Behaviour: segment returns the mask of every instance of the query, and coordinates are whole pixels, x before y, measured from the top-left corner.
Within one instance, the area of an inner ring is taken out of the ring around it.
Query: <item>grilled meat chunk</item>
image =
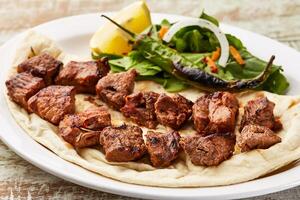
[[[203,135],[207,135],[213,133],[220,133],[233,132],[235,128],[236,117],[238,112],[238,101],[234,95],[228,92],[216,92],[211,94],[205,95],[200,97],[193,106],[193,112],[192,119],[193,117],[194,126],[197,132]]]
[[[69,114],[73,114],[75,110],[75,94],[76,92],[74,86],[48,86],[37,93],[28,100],[28,104],[29,110],[35,113],[44,119],[54,124],[54,125],[58,125],[61,120],[63,119],[64,115]]]
[[[96,86],[96,92],[100,99],[105,102],[111,107],[117,110],[118,110],[124,106],[125,102],[125,97],[133,92],[134,86],[134,82],[136,75],[137,77],[137,73],[134,69],[129,71],[112,74],[108,74],[108,75],[99,80]]]
[[[188,120],[192,113],[192,108],[193,104],[194,103],[189,100],[178,94],[177,94],[172,97],[168,96],[165,94],[161,94],[155,104],[155,111],[157,118],[158,122],[162,124],[163,125],[168,126],[176,130],[182,127],[183,124]]]
[[[237,143],[243,153],[244,152],[249,151],[253,149],[266,149],[277,143],[281,142],[281,138],[278,136],[274,134],[274,132],[267,127],[258,125],[246,125],[238,136],[237,139]]]
[[[95,92],[95,87],[99,79],[105,76],[106,76],[110,69],[108,63],[107,59],[101,59],[103,60],[93,61],[79,62],[73,61],[69,62],[59,73],[54,82],[58,85],[71,85],[76,87],[76,91],[79,93],[89,93],[94,94]]]
[[[242,131],[244,127],[244,126],[252,124],[261,125],[259,126],[264,126],[274,131],[281,130],[282,126],[280,121],[275,119],[273,112],[275,105],[275,104],[267,99],[267,97],[261,97],[253,100],[250,100],[244,108],[244,114],[241,121],[240,131]]]
[[[180,137],[179,133],[175,131],[173,131],[166,133],[162,133],[150,131],[149,130],[146,136],[146,146],[153,166],[158,167],[168,167],[174,159],[175,160],[178,156],[180,151],[180,147],[179,143]]]
[[[143,140],[141,128],[135,126],[127,125],[123,125],[119,127],[108,127],[104,128],[100,135],[100,144],[104,147],[105,155],[107,160],[113,162],[126,162],[136,160],[142,157],[146,152],[146,148]]]
[[[131,118],[133,121],[139,125],[144,126],[152,129],[157,127],[158,121],[157,121],[154,107],[154,103],[156,102],[159,95],[160,94],[158,94],[154,92],[139,92],[139,93],[128,95],[125,99],[125,106],[121,108],[121,111],[125,117]]]
[[[111,119],[110,115],[108,111],[105,107],[99,107],[97,108],[92,108],[88,109],[83,112],[76,114],[71,114],[65,115],[63,120],[59,124],[59,132],[63,139],[77,148],[81,148],[95,145],[99,143],[99,136],[102,129],[106,127],[111,125]]]
[[[209,103],[211,99],[211,96],[209,95],[204,95],[199,98],[196,101],[192,108],[192,118],[194,125],[194,127],[198,133],[205,134],[206,134],[205,129],[207,128],[210,121],[209,116]]]
[[[37,76],[38,77],[43,78],[46,85],[51,85],[60,68],[63,64],[63,63],[57,60],[53,57],[47,53],[43,53],[43,54],[35,56],[24,61],[20,64],[18,65],[17,69],[18,73],[23,72],[28,72],[32,73],[33,76]]]
[[[8,94],[13,101],[21,106],[28,111],[28,106],[27,102],[29,98],[35,94],[40,90],[45,87],[45,84],[42,78],[34,77],[32,74],[24,72],[23,73],[19,73],[13,76],[8,80],[5,82],[8,92]]]
[[[191,160],[194,165],[203,166],[217,166],[222,162],[228,159],[233,155],[235,144],[235,139],[234,134],[228,133],[226,134],[212,134],[204,137],[199,135],[194,136],[190,136],[181,139],[180,143],[184,150]]]
[[[109,113],[107,108],[103,106],[100,107],[87,109],[87,110],[78,114],[77,114],[81,119],[81,127],[91,130],[101,130],[106,127],[111,125],[111,118],[110,113]]]

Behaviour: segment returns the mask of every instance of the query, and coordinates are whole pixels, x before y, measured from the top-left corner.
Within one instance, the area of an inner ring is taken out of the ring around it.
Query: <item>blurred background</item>
[[[189,16],[198,16],[203,7],[208,14],[213,15],[221,21],[230,24],[260,33],[286,43],[295,48],[299,48],[300,32],[300,0],[220,0],[216,1],[206,0],[146,0],[146,1],[152,12],[156,12],[178,14]],[[0,0],[0,43],[3,43],[13,35],[24,30],[47,21],[66,16],[95,12],[118,10],[127,5],[135,0],[49,0],[45,1],[41,0]]]
[[[223,22],[253,31],[265,35],[292,47],[300,51],[300,0],[220,0],[216,1],[208,0],[146,0],[151,12],[170,13],[197,17],[203,7],[207,13],[214,16]],[[0,199],[97,199],[106,200],[110,199],[129,200],[133,199],[96,191],[81,187],[65,181],[40,170],[22,159],[10,150],[0,140]],[[132,0],[29,0],[0,0],[0,45],[15,35],[29,28],[48,21],[62,17],[87,13],[118,10],[134,1]],[[293,200],[300,199],[300,187],[273,194],[249,199],[264,200],[273,200],[286,199]]]

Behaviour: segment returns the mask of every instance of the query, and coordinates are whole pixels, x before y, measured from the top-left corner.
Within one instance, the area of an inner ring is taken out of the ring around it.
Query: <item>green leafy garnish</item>
[[[211,22],[217,26],[219,26],[219,24],[218,20],[211,16],[206,14],[205,12],[202,12],[201,16],[198,18],[201,18],[207,20]]]
[[[244,48],[243,44],[242,43],[239,39],[234,36],[230,34],[225,34],[226,37],[228,41],[229,45],[233,46],[238,50],[240,50]]]
[[[226,65],[226,71],[230,72],[234,78],[235,79],[250,79],[257,76],[257,75],[261,73],[267,64],[268,63],[256,57],[251,54],[244,48],[240,51],[240,53],[243,58],[246,64],[242,66],[237,63],[234,61],[232,61]],[[280,66],[272,65],[272,69],[271,73],[266,81],[259,87],[256,89],[261,89],[275,93],[280,94],[284,94],[288,87],[289,87],[289,83],[285,77],[281,72],[283,71],[281,67]]]
[[[198,76],[205,74],[206,79],[212,82],[205,86],[218,83],[227,84],[241,82],[246,83],[255,82],[260,77],[264,77],[259,83],[254,85],[255,89],[264,90],[279,94],[284,94],[287,90],[289,86],[289,82],[283,74],[283,70],[280,66],[272,65],[256,57],[249,52],[243,44],[241,40],[230,34],[225,34],[229,44],[237,50],[245,64],[241,65],[234,59],[238,59],[230,55],[225,68],[218,65],[218,61],[215,59],[215,64],[218,69],[216,72],[212,72],[210,66],[208,66],[206,57],[211,57],[213,52],[220,46],[219,42],[214,34],[210,30],[196,26],[190,26],[180,29],[173,37],[169,43],[162,41],[158,33],[162,26],[170,27],[173,25],[167,20],[162,20],[161,24],[156,24],[144,31],[148,38],[141,39],[138,44],[140,48],[134,48],[135,50],[131,52],[126,56],[119,56],[108,54],[92,54],[93,59],[99,59],[103,57],[108,57],[110,66],[113,72],[117,72],[126,71],[132,68],[136,69],[139,74],[138,80],[152,80],[162,85],[168,92],[178,92],[192,85],[191,82],[197,80],[199,85]],[[183,76],[178,76],[174,71],[175,64],[180,64],[184,69],[183,73],[188,71],[189,75],[188,79]],[[199,18],[209,21],[219,27],[219,21],[203,12]]]
[[[128,56],[125,56],[121,58],[108,60],[112,71],[116,73],[119,72],[126,71],[132,68],[136,69],[139,74],[138,79],[139,80],[151,80],[156,82],[160,84],[169,92],[177,92],[182,90],[186,88],[187,86],[186,84],[169,75],[165,73],[162,73],[162,69],[156,65],[144,58],[140,53],[136,51],[132,51]]]
[[[136,51],[132,51],[129,55],[122,58],[117,59],[109,60],[109,63],[113,72],[127,71],[128,70],[132,68],[136,69],[140,76],[153,76],[162,71],[162,69],[144,58],[140,53]]]

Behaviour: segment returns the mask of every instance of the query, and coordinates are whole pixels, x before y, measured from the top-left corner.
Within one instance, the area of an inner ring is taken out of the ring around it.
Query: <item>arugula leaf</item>
[[[281,67],[275,66],[274,65],[272,70],[273,72],[268,78],[262,85],[259,89],[265,90],[273,93],[280,94],[285,94],[289,86],[289,83],[285,76],[280,72],[283,71]]]
[[[150,80],[155,82],[163,86],[166,91],[169,92],[173,93],[175,92],[179,92],[189,87],[188,86],[188,85],[179,80],[174,77],[169,75],[170,74],[163,73],[163,75],[159,76],[140,76],[136,79],[139,80]]]
[[[187,85],[181,81],[173,77],[166,79],[165,80],[163,84],[164,89],[169,92],[178,92],[183,90],[187,88],[189,86]]]
[[[171,24],[167,19],[163,19],[160,24],[162,26],[170,27],[171,25]]]
[[[201,41],[203,37],[197,30],[194,30],[189,33],[191,33],[189,37],[190,45],[189,45],[191,53],[192,52],[200,52],[203,48],[202,43],[201,45]]]
[[[241,50],[241,49],[245,48],[242,43],[241,40],[234,36],[230,34],[225,34],[226,37],[228,41],[229,45],[234,46],[237,50]]]
[[[217,26],[219,26],[219,23],[217,19],[209,15],[208,15],[204,12],[202,12],[201,16],[198,18],[201,18],[207,20],[211,22]]]
[[[146,59],[138,52],[137,51],[133,51],[127,56],[125,56],[121,58],[112,60],[109,60],[109,62],[112,72],[116,73],[119,72],[126,71],[132,68],[136,69],[139,74],[137,80],[151,80],[156,82],[160,84],[169,92],[178,92],[188,87],[187,86],[187,85],[181,81],[170,75],[165,72],[162,71],[162,69]]]
[[[180,38],[177,38],[175,44],[175,46],[178,52],[184,52],[187,47],[187,43],[184,39]]]
[[[192,61],[196,63],[201,63],[201,62],[205,57],[210,56],[211,56],[211,53],[182,53],[181,55]]]
[[[219,42],[216,37],[213,33],[206,29],[200,28],[201,27],[189,26],[191,27],[187,27],[183,28],[177,32],[174,36],[171,41],[170,46],[174,46],[177,51],[182,52],[188,52],[201,53],[214,51],[219,45]]]
[[[132,68],[136,69],[140,76],[152,76],[162,71],[162,69],[144,58],[140,53],[136,51],[132,51],[129,55],[119,59],[109,60],[109,63],[112,70],[114,72],[126,71]]]

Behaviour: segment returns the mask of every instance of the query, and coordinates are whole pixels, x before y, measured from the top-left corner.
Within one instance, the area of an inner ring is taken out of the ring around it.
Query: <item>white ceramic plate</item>
[[[62,159],[30,138],[17,124],[12,117],[7,107],[4,96],[5,79],[7,79],[6,74],[11,65],[12,57],[18,44],[24,35],[23,33],[6,42],[0,49],[0,64],[1,68],[0,87],[0,128],[1,126],[0,136],[1,140],[20,156],[36,166],[54,175],[83,186],[111,193],[135,197],[153,199],[170,199],[174,200],[191,199],[225,199],[240,198],[260,195],[282,190],[300,185],[300,166],[296,166],[275,175],[262,178],[244,183],[227,186],[217,187],[191,188],[179,188],[177,189],[142,186],[124,183],[100,176]],[[66,52],[81,55],[90,55],[88,43],[91,36],[103,22],[99,13],[64,18],[49,22],[38,26],[33,29],[55,40]],[[273,53],[276,57],[275,64],[282,65],[291,84],[289,94],[300,94],[300,72],[299,63],[300,53],[288,47],[266,37],[244,30],[223,24],[222,23],[221,28],[224,32],[233,34],[239,37],[253,54],[263,59],[268,60]],[[152,19],[155,24],[166,18],[173,22],[183,18],[182,16],[159,14],[153,14]]]

